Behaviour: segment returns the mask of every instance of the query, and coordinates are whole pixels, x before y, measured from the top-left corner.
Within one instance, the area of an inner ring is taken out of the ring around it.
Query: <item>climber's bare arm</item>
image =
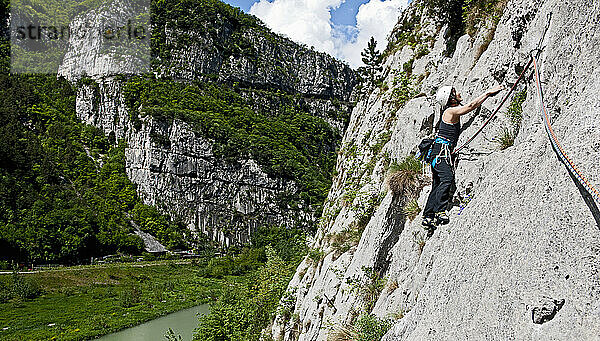
[[[478,108],[487,98],[495,95],[504,89],[504,86],[500,85],[495,87],[488,90],[488,91],[476,98],[466,105],[462,106],[450,107],[445,110],[443,116],[444,121],[450,123],[454,123],[458,122],[460,116],[468,113]]]

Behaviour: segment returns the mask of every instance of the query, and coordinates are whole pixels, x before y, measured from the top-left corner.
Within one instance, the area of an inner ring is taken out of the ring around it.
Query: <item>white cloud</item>
[[[369,39],[372,35],[378,42],[378,49],[383,50],[387,44],[387,36],[395,24],[401,12],[407,5],[407,0],[372,0],[360,6],[356,19],[357,23],[356,27],[350,26],[334,26],[331,20],[331,10],[339,7],[345,0],[271,0],[260,0],[251,7],[250,13],[255,15],[265,22],[274,31],[285,35],[298,42],[313,46],[318,50],[328,53],[348,62],[352,67],[359,67],[362,63],[360,53],[366,46]]]
[[[314,46],[316,49],[333,54],[335,50],[334,42],[332,38],[333,31],[330,13],[330,9],[335,9],[345,0],[274,0],[272,3],[267,0],[260,0],[251,7],[250,13],[255,15],[261,19],[272,29],[277,33],[281,33],[291,38],[292,40]]]
[[[407,7],[407,0],[390,0],[384,1],[376,0],[373,0],[360,6],[357,16],[357,24],[356,28],[358,33],[354,41],[343,44],[340,55],[352,65],[355,66],[362,64],[361,57],[361,52],[366,46],[369,39],[372,35],[377,41],[379,50],[383,50],[387,45],[387,37],[396,23],[403,9]]]

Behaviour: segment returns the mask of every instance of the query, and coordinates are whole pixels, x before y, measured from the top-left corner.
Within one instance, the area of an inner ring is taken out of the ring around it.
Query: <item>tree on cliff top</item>
[[[379,50],[377,50],[377,43],[374,37],[372,37],[368,43],[367,47],[362,53],[361,51],[362,60],[365,66],[359,68],[358,71],[361,78],[364,86],[369,87],[377,83],[377,74],[381,72],[383,69],[381,64],[382,60],[382,56]]]

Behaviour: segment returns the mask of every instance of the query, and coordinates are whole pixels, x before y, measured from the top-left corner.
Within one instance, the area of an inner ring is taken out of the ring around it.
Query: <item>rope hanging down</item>
[[[530,59],[528,63],[523,70],[514,84],[490,117],[488,118],[475,134],[470,137],[463,145],[455,149],[452,154],[456,154],[470,143],[497,114],[503,105],[509,97],[516,87],[519,82],[523,77],[525,73],[531,65],[533,59]]]
[[[568,156],[560,144],[552,128],[547,110],[544,102],[537,63],[535,56],[532,56],[534,67],[534,71],[538,96],[540,100],[544,122],[546,131],[555,150],[561,159],[568,168],[571,173],[588,192],[594,199],[598,203],[600,203],[600,193],[587,179],[579,170],[573,162]]]

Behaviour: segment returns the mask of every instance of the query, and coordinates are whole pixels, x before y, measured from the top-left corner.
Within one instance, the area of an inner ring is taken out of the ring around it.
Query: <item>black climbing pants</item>
[[[451,158],[438,158],[436,165],[432,169],[432,179],[433,177],[432,189],[427,201],[423,214],[424,217],[431,217],[436,213],[445,211],[449,209],[449,205],[452,198],[453,194],[456,189],[454,172],[451,163]],[[435,153],[439,152],[439,145],[435,145],[432,151]]]

